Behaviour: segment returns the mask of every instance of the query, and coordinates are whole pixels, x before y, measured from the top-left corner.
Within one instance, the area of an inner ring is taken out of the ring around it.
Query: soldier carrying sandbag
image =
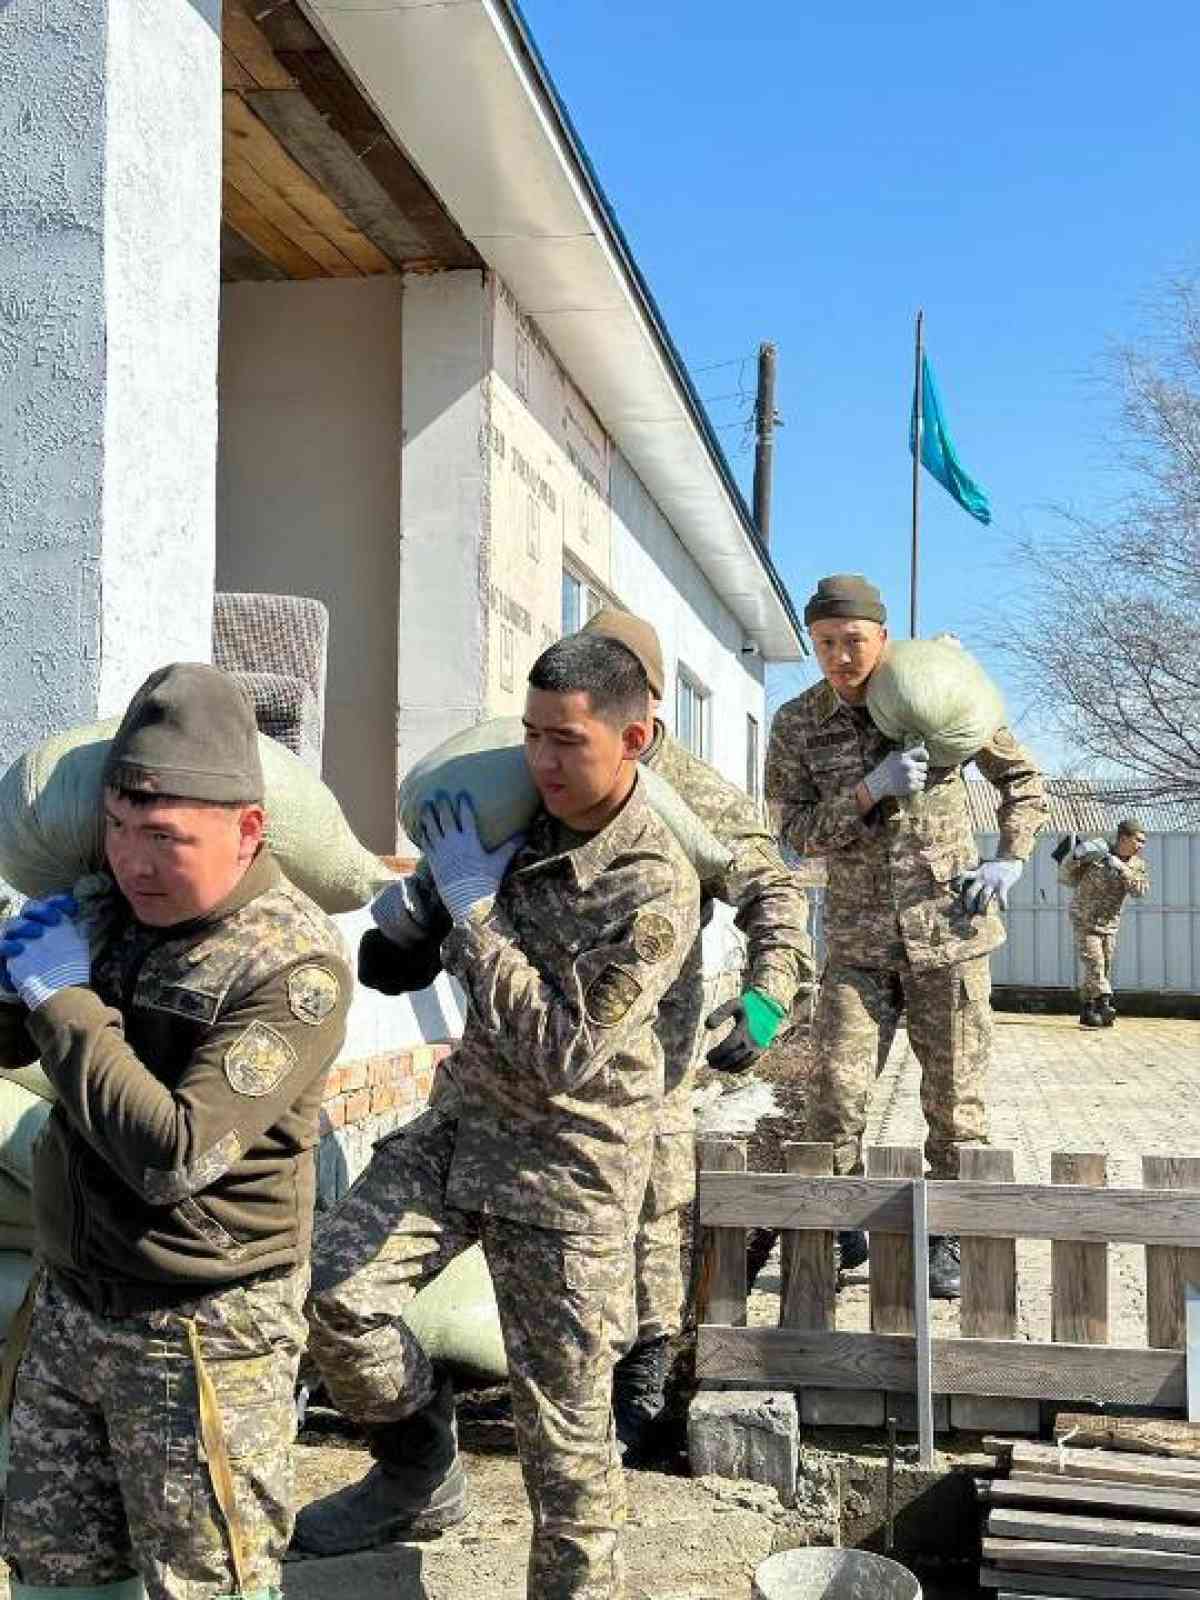
[[[921,1065],[921,1105],[929,1127],[926,1156],[933,1178],[957,1178],[959,1146],[986,1139],[985,1080],[991,1045],[989,953],[1006,937],[997,907],[1004,907],[1046,815],[1042,781],[1034,762],[1005,726],[995,727],[974,751],[945,766],[934,765],[924,743],[902,747],[879,731],[867,710],[868,687],[887,646],[886,611],[877,588],[858,574],[822,578],[804,613],[823,681],[780,708],[772,725],[766,764],[766,799],[780,839],[802,855],[827,857],[829,883],[824,917],[829,959],[820,987],[812,1037],[817,1076],[809,1137],[832,1141],[837,1174],[862,1172],[861,1144],[880,1031],[906,1010],[909,1042]],[[960,767],[969,754],[999,793],[1000,844],[996,859],[978,862]],[[935,1296],[954,1299],[959,1291],[958,1241],[945,1236],[931,1240],[930,1289]],[[866,1239],[854,1232],[840,1237],[843,1266],[866,1259]]]
[[[1111,978],[1120,919],[1127,897],[1144,898],[1150,892],[1150,878],[1143,854],[1147,831],[1137,818],[1124,818],[1118,825],[1115,840],[1093,839],[1074,843],[1060,866],[1059,880],[1074,891],[1070,912],[1080,972],[1080,1025],[1088,1029],[1114,1025],[1117,1016]]]
[[[202,1600],[276,1593],[292,1523],[293,1388],[302,1345],[315,1189],[317,1119],[327,1070],[342,1045],[352,985],[338,933],[322,912],[284,877],[264,842],[263,780],[254,715],[242,689],[214,667],[180,663],[155,672],[135,695],[110,747],[104,772],[105,848],[112,889],[87,911],[68,893],[30,901],[0,942],[0,1066],[40,1060],[59,1097],[35,1156],[35,1220],[43,1268],[15,1322],[0,1375],[0,1403],[11,1415],[3,1552],[22,1595],[100,1597]]]

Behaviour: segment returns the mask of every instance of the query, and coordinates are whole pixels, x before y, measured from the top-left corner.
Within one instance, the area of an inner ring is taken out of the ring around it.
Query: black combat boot
[[[1099,997],[1098,1006],[1103,1026],[1108,1027],[1114,1026],[1117,1018],[1117,1010],[1114,997],[1110,994]]]
[[[953,1300],[961,1297],[960,1243],[957,1236],[931,1236],[929,1243],[929,1291],[931,1299]]]
[[[843,1273],[851,1271],[861,1266],[868,1260],[869,1250],[866,1232],[860,1229],[840,1231],[836,1237],[837,1266],[839,1271]]]
[[[433,1399],[418,1413],[401,1421],[372,1427],[368,1433],[376,1463],[362,1480],[303,1508],[296,1519],[293,1548],[316,1555],[327,1556],[365,1550],[394,1541],[427,1538],[464,1520],[467,1509],[466,1478],[458,1456],[452,1384],[447,1377]]]
[[[1081,1027],[1092,1029],[1104,1027],[1104,1019],[1099,1004],[1095,1001],[1085,1001],[1081,1007],[1079,1023]]]
[[[652,1442],[656,1426],[665,1406],[664,1386],[666,1374],[667,1338],[663,1336],[633,1346],[616,1364],[613,1374],[613,1409],[616,1434],[622,1460],[634,1460],[645,1452]]]

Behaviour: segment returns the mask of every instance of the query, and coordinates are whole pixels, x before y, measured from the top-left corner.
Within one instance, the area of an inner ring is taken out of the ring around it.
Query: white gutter
[[[766,661],[796,661],[805,654],[799,623],[782,581],[755,533],[748,512],[666,329],[525,29],[510,0],[302,0],[304,9],[361,85],[385,123],[484,260],[497,272],[541,330],[683,542]]]

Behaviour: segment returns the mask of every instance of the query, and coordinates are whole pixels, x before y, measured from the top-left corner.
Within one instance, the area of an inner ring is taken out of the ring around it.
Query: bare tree
[[[1151,331],[1139,345],[1114,348],[1102,371],[1103,382],[1119,400],[1110,451],[1130,486],[1103,515],[1058,508],[1050,530],[1018,541],[1023,587],[992,645],[1004,658],[1036,720],[1085,760],[1129,777],[1128,801],[1200,797],[1200,279],[1170,282],[1156,306]]]

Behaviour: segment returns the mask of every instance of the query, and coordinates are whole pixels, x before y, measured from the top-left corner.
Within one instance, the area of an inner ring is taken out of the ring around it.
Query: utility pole
[[[755,412],[756,450],[753,489],[753,515],[756,528],[764,545],[769,545],[773,470],[773,435],[777,420],[775,409],[776,346],[771,343],[762,343],[759,348],[757,394]]]
[[[912,506],[910,572],[910,638],[916,639],[918,626],[919,558],[921,463],[924,426],[924,363],[923,310],[919,309],[916,318],[915,333],[913,425]]]

